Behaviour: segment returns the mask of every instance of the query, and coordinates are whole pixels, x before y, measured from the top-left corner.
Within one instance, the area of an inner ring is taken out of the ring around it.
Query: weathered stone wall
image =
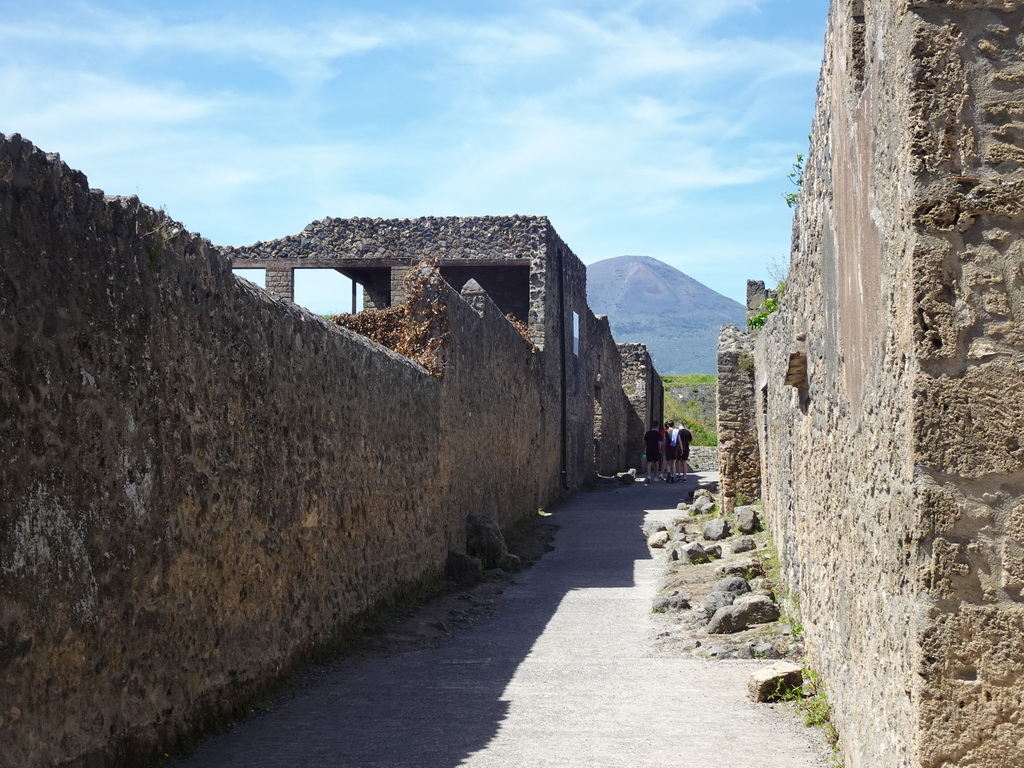
[[[754,393],[754,372],[753,339],[733,325],[725,325],[720,329],[717,358],[717,414],[720,484],[724,510],[728,513],[736,506],[738,497],[742,496],[745,503],[761,498],[761,480],[759,450],[757,440],[757,414]]]
[[[459,290],[471,278],[477,281],[504,311],[530,323],[536,344],[544,347],[544,313],[529,317],[531,270],[543,271],[550,268],[551,222],[544,216],[508,216],[458,217],[425,217],[410,219],[353,218],[326,218],[312,222],[298,234],[245,246],[221,246],[219,250],[239,268],[267,268],[267,290],[277,296],[293,299],[293,270],[305,268],[334,268],[363,284],[363,308],[381,308],[404,302],[403,280],[406,270],[423,261],[436,262],[446,280]]]
[[[663,419],[664,393],[661,379],[654,367],[649,353],[645,345],[636,343],[626,343],[618,345],[622,368],[621,378],[624,391],[637,418],[632,421],[631,431],[627,437],[627,444],[633,449],[629,455],[629,466],[641,469],[643,463],[641,457],[644,451],[643,435],[650,429],[652,421],[656,420],[660,423]]]
[[[999,766],[1024,764],[1020,717],[1024,688],[1024,447],[1024,251],[1020,247],[1024,218],[1024,156],[1018,142],[1024,128],[1024,73],[1019,62],[1024,11],[1015,0],[888,3],[833,2],[813,136],[800,203],[788,286],[780,311],[770,317],[756,344],[756,391],[764,390],[767,425],[761,436],[766,512],[800,601],[809,650],[829,689],[848,766]]]
[[[633,436],[644,431],[643,423],[624,393],[622,382],[622,363],[618,348],[611,334],[608,318],[603,315],[596,317],[588,311],[590,347],[588,356],[595,366],[594,393],[594,453],[597,472],[604,475],[614,474],[632,466],[636,446],[630,442]]]
[[[472,283],[464,289],[462,302],[451,288],[442,283],[435,289],[444,294],[452,333],[446,345],[446,369],[442,380],[441,445],[436,449],[440,456],[442,488],[439,501],[449,505],[453,513],[446,516],[454,525],[450,540],[453,548],[463,552],[465,512],[493,515],[504,529],[564,494],[560,470],[561,438],[557,411],[546,408],[552,383],[543,378],[544,356],[509,323],[487,294],[475,290]],[[430,442],[418,440],[421,450],[432,451]],[[411,422],[407,428],[415,437],[418,425]]]
[[[598,348],[607,340],[594,339],[586,297],[586,268],[555,231],[547,217],[527,216],[495,217],[429,217],[413,219],[349,219],[329,218],[313,222],[300,234],[243,247],[222,246],[219,250],[238,267],[266,267],[274,295],[290,299],[294,293],[279,274],[297,268],[334,268],[363,282],[365,307],[379,308],[404,301],[404,275],[423,259],[436,264],[442,276],[458,289],[472,281],[488,292],[501,311],[526,322],[535,345],[546,351],[540,376],[555,386],[544,389],[544,407],[558,412],[562,431],[561,470],[564,488],[576,487],[594,472],[593,430],[595,369],[590,348]]]
[[[593,444],[594,385],[597,374],[591,352],[597,341],[587,335],[596,328],[588,327],[588,319],[591,315],[586,297],[586,267],[550,226],[546,231],[547,243],[545,250],[547,287],[545,312],[548,319],[546,330],[545,360],[549,367],[546,376],[553,381],[559,375],[564,383],[560,406],[566,431],[565,448],[566,487],[578,487],[593,475],[595,470]]]
[[[310,223],[301,233],[247,246],[221,246],[220,250],[231,259],[240,258],[252,259],[254,269],[271,259],[284,258],[299,262],[311,258],[327,258],[352,257],[364,259],[408,258],[413,264],[426,260],[455,258],[471,260],[506,259],[512,256],[526,258],[543,254],[550,223],[546,216],[508,216],[454,217],[424,217],[409,219],[354,218],[327,218]]]
[[[720,455],[718,447],[714,446],[691,446],[690,451],[689,466],[696,472],[715,472],[720,471]]]
[[[746,319],[749,321],[752,316],[764,311],[765,302],[770,298],[777,299],[777,291],[771,289],[767,289],[763,281],[751,280],[747,280],[746,287]]]
[[[429,287],[448,321],[444,375],[439,380],[408,360],[234,277],[219,250],[133,198],[108,198],[88,189],[85,177],[15,136],[0,141],[0,765],[111,764],[152,748],[170,746],[178,736],[244,702],[318,646],[338,640],[351,620],[407,587],[439,576],[448,550],[462,547],[466,513],[489,512],[507,526],[583,482],[588,459],[593,467],[590,366],[580,361],[569,379],[571,397],[583,391],[586,402],[565,407],[580,426],[561,427],[559,366],[515,331],[485,295],[461,297],[438,280]],[[584,439],[587,448],[563,449],[564,439]],[[563,455],[575,457],[564,474]]]

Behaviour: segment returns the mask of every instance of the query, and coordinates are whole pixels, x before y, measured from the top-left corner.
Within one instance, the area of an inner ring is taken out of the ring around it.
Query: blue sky
[[[247,2],[214,0],[137,3],[52,0],[36,4],[0,0],[0,133],[20,133],[45,151],[56,152],[108,194],[135,195],[218,244],[240,245],[287,235],[322,217],[545,214],[584,263],[625,254],[654,256],[741,302],[747,277],[770,280],[767,264],[788,259],[791,214],[782,197],[795,155],[806,151],[824,36],[828,0],[442,0],[354,2]],[[318,312],[345,310],[347,291],[319,272],[300,275],[298,300]]]

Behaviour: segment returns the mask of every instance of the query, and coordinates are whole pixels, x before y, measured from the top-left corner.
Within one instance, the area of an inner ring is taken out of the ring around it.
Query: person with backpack
[[[665,461],[666,481],[672,483],[676,482],[676,467],[679,454],[678,437],[678,429],[674,427],[674,421],[668,421],[664,434],[665,446]]]

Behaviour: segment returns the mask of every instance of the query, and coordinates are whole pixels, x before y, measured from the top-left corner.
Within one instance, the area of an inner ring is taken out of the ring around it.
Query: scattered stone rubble
[[[781,611],[770,583],[764,577],[763,555],[767,544],[767,533],[761,531],[757,509],[752,506],[738,506],[730,517],[719,517],[714,493],[718,488],[713,484],[695,489],[690,502],[678,504],[679,515],[666,523],[651,521],[645,524],[643,532],[649,546],[655,553],[662,552],[665,571],[652,607],[663,618],[656,645],[667,653],[687,652],[697,656],[720,659],[777,659],[798,657],[802,650],[799,640],[793,637],[789,626],[780,620]]]

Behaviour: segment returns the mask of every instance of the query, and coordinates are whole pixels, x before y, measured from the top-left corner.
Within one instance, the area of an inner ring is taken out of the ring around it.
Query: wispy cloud
[[[699,251],[721,233],[690,232],[684,241],[671,223],[708,209],[718,191],[761,196],[776,177],[780,186],[806,135],[821,47],[819,34],[797,37],[784,23],[769,35],[740,20],[768,27],[784,7],[803,14],[819,0],[512,0],[458,14],[421,7],[397,12],[301,1],[276,16],[214,0],[200,14],[141,7],[127,14],[85,2],[58,1],[0,22],[0,132],[16,132],[63,156],[111,192],[139,194],[220,242],[249,242],[290,233],[319,216],[532,213],[549,214],[584,259],[609,247],[663,257],[673,249]],[[737,239],[733,252],[751,250]]]

